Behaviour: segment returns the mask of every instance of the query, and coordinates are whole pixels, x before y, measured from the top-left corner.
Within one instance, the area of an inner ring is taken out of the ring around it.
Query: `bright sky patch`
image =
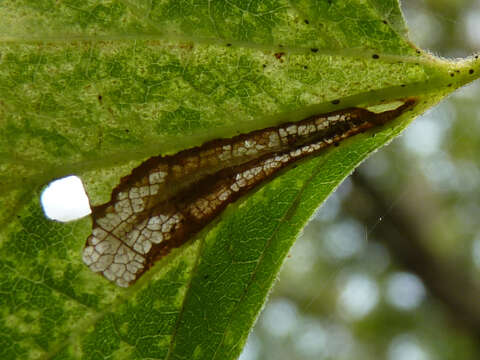
[[[50,219],[62,222],[66,222],[76,220],[85,216],[91,213],[90,205],[81,180],[75,176],[68,176],[51,182],[43,192],[41,196],[41,202],[45,215]]]

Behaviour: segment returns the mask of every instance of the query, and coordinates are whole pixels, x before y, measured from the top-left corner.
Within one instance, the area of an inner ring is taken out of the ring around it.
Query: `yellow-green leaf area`
[[[316,208],[361,161],[401,132],[412,119],[458,87],[476,79],[480,71],[476,58],[455,63],[433,57],[411,45],[397,0],[201,1],[114,0],[64,1],[43,0],[37,1],[3,1],[0,5],[0,221],[1,310],[0,355],[2,359],[236,359],[292,244]],[[92,206],[106,201],[121,178],[150,156],[174,153],[212,140],[304,118],[308,116],[351,107],[367,107],[415,96],[419,105],[386,126],[354,137],[314,158],[301,163],[231,206],[218,218],[187,243],[164,258],[129,289],[120,289],[82,264],[81,251],[91,230],[90,217],[66,225],[46,219],[38,201],[43,186],[58,177],[76,173],[84,180]]]

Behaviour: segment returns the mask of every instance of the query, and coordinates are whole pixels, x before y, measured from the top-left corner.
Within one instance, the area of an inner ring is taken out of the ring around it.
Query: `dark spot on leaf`
[[[307,70],[305,69],[308,69],[308,66],[304,65],[303,68],[303,69]]]
[[[318,52],[318,48],[311,48],[311,51],[314,53]]]
[[[454,73],[451,73],[450,76],[453,77],[455,76]]]
[[[304,22],[305,24],[309,24],[309,20],[305,19]]]
[[[417,55],[418,54],[421,54],[421,51],[420,50],[416,50]]]
[[[188,50],[192,50],[194,46],[195,45],[191,42],[187,42],[189,43],[183,43],[179,45],[180,48]]]
[[[262,67],[265,68],[268,66],[265,64],[263,64]]]
[[[452,85],[451,83],[446,86],[450,87],[452,86]]]
[[[284,57],[285,53],[286,52],[277,52],[279,53],[275,53],[274,56],[279,60],[283,61],[282,58],[283,55]]]
[[[473,68],[472,70],[471,68],[469,71],[469,74],[473,74],[474,72]]]
[[[373,54],[372,57],[374,59],[379,59],[379,55],[377,54]]]
[[[388,21],[386,20],[381,21],[385,24],[388,24]]]
[[[128,133],[129,133],[129,129],[125,129],[125,132]]]
[[[283,48],[283,45],[281,44],[277,45],[280,47],[278,48]]]
[[[231,43],[227,43],[226,46],[229,47],[233,45]]]
[[[405,84],[401,84],[401,87],[405,87],[406,85]]]
[[[340,103],[340,100],[338,99],[336,99],[331,102],[331,103],[335,105],[336,105]]]
[[[102,98],[103,98],[101,94],[99,94],[98,97],[98,101],[101,102],[102,102]]]

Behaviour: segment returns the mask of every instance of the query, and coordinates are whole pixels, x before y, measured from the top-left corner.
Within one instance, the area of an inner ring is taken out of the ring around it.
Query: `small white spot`
[[[121,287],[124,287],[125,288],[129,286],[129,283],[126,281],[122,279],[117,279],[116,282],[117,285]]]
[[[144,210],[144,204],[142,199],[138,198],[134,199],[132,199],[131,204],[132,202],[133,209],[135,213],[136,213],[140,212]]]
[[[123,200],[127,198],[128,196],[129,195],[125,192],[120,192],[119,194],[118,192],[117,199],[119,200]]]
[[[147,228],[143,228],[142,233],[141,231],[142,236],[148,239],[151,235],[152,231]]]
[[[113,261],[113,255],[102,255],[96,262],[90,265],[90,268],[95,272],[103,271],[106,270]]]
[[[161,224],[160,220],[158,216],[153,216],[155,217],[150,218],[148,222],[148,229],[153,230],[160,230],[161,228]]]
[[[150,174],[149,177],[149,181],[151,185],[156,184],[164,182],[165,176],[166,178],[167,173],[160,171],[159,172],[155,172]]]
[[[158,192],[160,187],[158,186],[160,185],[151,185],[150,188],[150,195],[156,195]]]
[[[135,279],[135,276],[130,272],[128,271],[123,274],[123,278],[127,283]],[[128,266],[127,267],[128,269]],[[143,269],[143,266],[142,267]]]
[[[292,157],[296,157],[301,155],[302,151],[299,149],[298,149],[291,151],[290,154]]]
[[[95,246],[95,250],[100,254],[112,254],[116,253],[117,250],[121,244],[120,241],[117,240],[110,236],[107,239],[101,242]]]
[[[297,126],[295,125],[290,125],[290,126],[286,128],[287,133],[293,135],[297,133]]]
[[[271,148],[278,146],[280,143],[279,137],[277,133],[271,133],[269,137],[269,145],[267,145]]]
[[[218,155],[219,159],[223,161],[229,160],[231,158],[231,154],[230,151],[226,151],[222,152],[222,153]]]
[[[41,196],[41,203],[45,214],[49,219],[65,222],[79,219],[91,213],[90,205],[81,180],[75,176],[69,176],[52,182],[51,182],[43,192]]]
[[[146,254],[149,252],[152,246],[152,244],[149,240],[145,240],[143,244],[143,253]]]
[[[237,179],[237,182],[236,182],[239,187],[243,187],[247,185],[245,184],[247,184],[245,179],[243,178]]]
[[[120,264],[126,264],[128,263],[128,259],[126,255],[121,255],[117,254],[114,259],[115,263]]]
[[[85,248],[83,252],[83,258],[82,256],[83,261],[86,265],[90,265],[95,262],[98,258],[98,253],[96,253],[94,248],[91,246],[89,246]]]
[[[111,265],[109,269],[118,277],[122,276],[126,269],[125,265],[121,264],[115,264],[115,263]]]
[[[149,195],[150,194],[150,190],[148,186],[143,186],[139,188],[140,195],[141,197],[145,197]]]
[[[252,170],[247,170],[243,172],[243,177],[247,179],[247,180],[252,179],[254,175],[253,174],[251,171]]]
[[[140,234],[139,230],[135,229],[133,229],[127,236],[127,238],[125,242],[127,245],[132,246],[137,240]]]
[[[253,167],[252,171],[255,176],[261,173],[262,171],[262,167],[259,166],[254,168]]]
[[[163,239],[163,237],[162,233],[156,231],[154,232],[153,232],[150,238],[150,241],[155,244],[159,244]]]
[[[108,280],[113,281],[117,278],[116,277],[114,273],[109,269],[108,269],[104,271],[103,274]]]
[[[229,196],[231,193],[230,191],[226,191],[222,193],[221,193],[219,197],[219,200],[223,201],[227,200]]]
[[[119,215],[115,213],[108,213],[104,218],[105,220],[111,224],[113,228],[117,227],[122,221]]]
[[[126,265],[127,269],[129,273],[134,274],[141,268],[144,266],[134,261],[129,264]],[[126,274],[123,275],[124,279],[126,278]],[[133,280],[135,278],[133,277],[129,280]]]
[[[251,140],[245,140],[244,144],[246,148],[250,148],[254,146],[255,145],[255,141]]]
[[[132,187],[129,192],[129,195],[130,199],[135,199],[139,197],[140,196],[139,191],[140,190],[136,187]]]
[[[319,118],[315,120],[315,124],[317,125],[317,129],[320,130],[326,127],[327,124],[328,126],[328,120],[325,118]]]
[[[88,241],[90,245],[95,245],[101,241],[101,240],[105,239],[108,234],[103,230],[100,228],[96,228],[92,230],[92,234],[93,235],[89,236]]]
[[[136,242],[134,246],[134,250],[142,254],[147,254],[149,250],[150,250],[152,245],[150,241],[144,236],[140,236],[142,237]]]
[[[170,232],[171,228],[172,228],[172,224],[169,222],[166,223],[162,225],[162,230],[160,230],[164,233],[166,233]]]
[[[307,130],[307,126],[304,125],[300,125],[298,128],[298,134],[301,135],[306,135],[308,133]]]

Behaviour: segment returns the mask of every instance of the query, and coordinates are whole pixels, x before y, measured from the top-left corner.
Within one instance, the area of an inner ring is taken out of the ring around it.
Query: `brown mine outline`
[[[173,212],[181,213],[184,218],[179,229],[175,231],[169,240],[165,240],[158,244],[153,244],[149,252],[140,255],[146,259],[144,268],[137,273],[134,282],[157,261],[165,256],[173,249],[181,246],[218,216],[228,205],[258,186],[279,175],[284,168],[304,158],[314,156],[332,145],[337,145],[340,141],[391,121],[412,108],[417,102],[416,98],[411,97],[399,100],[404,104],[395,109],[377,113],[361,108],[349,108],[328,113],[311,116],[305,119],[295,122],[289,122],[239,135],[228,139],[217,139],[209,141],[200,146],[184,150],[172,155],[151,157],[136,168],[132,170],[131,174],[121,178],[120,184],[113,189],[110,200],[106,203],[92,208],[93,223],[91,228],[95,228],[97,219],[105,216],[107,208],[114,205],[117,201],[117,196],[120,192],[130,189],[134,183],[144,178],[150,170],[162,164],[167,164],[170,170],[172,166],[178,164],[182,165],[184,159],[201,151],[212,149],[242,141],[248,140],[254,135],[260,134],[291,125],[301,126],[319,118],[348,114],[350,119],[333,124],[323,130],[317,131],[310,137],[301,142],[296,139],[288,138],[289,143],[287,149],[279,151],[272,151],[242,164],[223,168],[215,173],[206,176],[151,208],[145,210],[138,215],[138,223],[155,215]],[[310,153],[305,153],[295,158],[290,158],[286,163],[269,175],[265,175],[261,178],[233,193],[227,201],[222,201],[220,205],[214,208],[213,212],[198,220],[186,211],[187,207],[197,199],[214,192],[223,185],[232,183],[236,175],[246,170],[251,169],[264,160],[277,155],[287,154],[294,150],[306,145],[324,140],[333,140],[321,148]],[[119,240],[126,246],[136,253],[138,253],[120,238]]]

